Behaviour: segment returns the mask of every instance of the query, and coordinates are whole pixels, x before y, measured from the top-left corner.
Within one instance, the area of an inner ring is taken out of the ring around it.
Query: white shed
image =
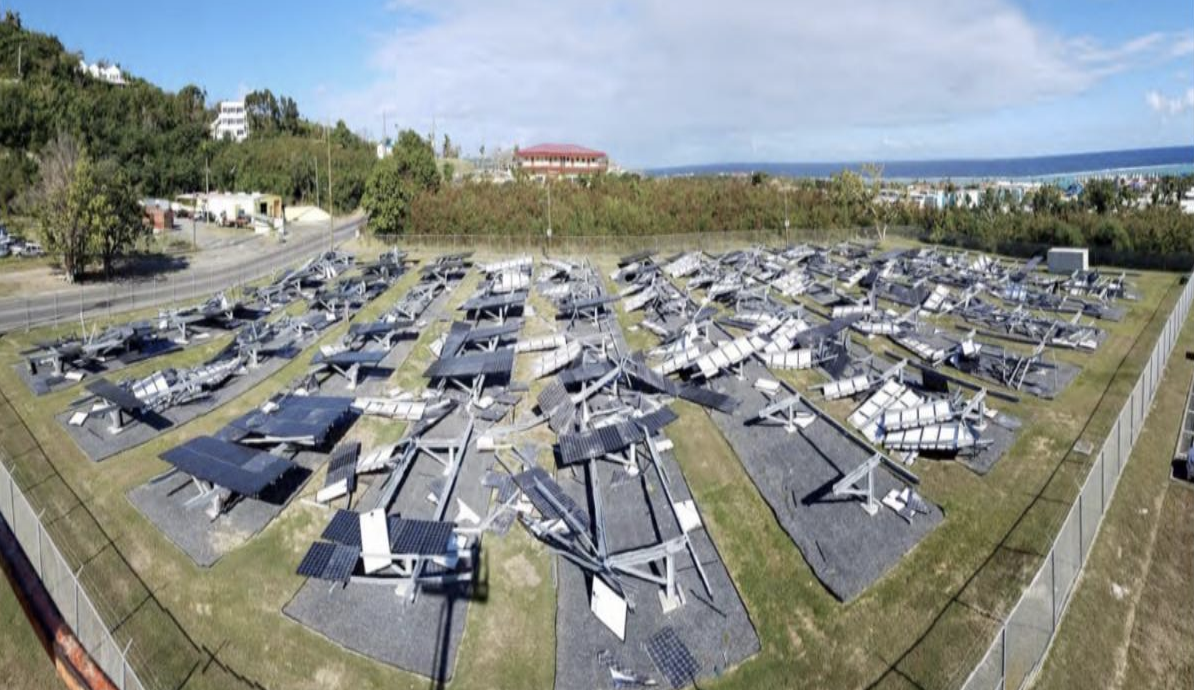
[[[1053,273],[1069,274],[1075,271],[1086,271],[1089,267],[1088,250],[1084,248],[1067,248],[1055,247],[1048,251],[1047,261],[1049,271]]]

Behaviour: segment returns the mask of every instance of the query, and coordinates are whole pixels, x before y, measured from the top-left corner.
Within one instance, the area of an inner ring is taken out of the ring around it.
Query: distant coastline
[[[1171,147],[1083,153],[1048,156],[986,159],[900,160],[882,162],[885,179],[934,181],[948,179],[960,182],[1002,179],[1031,180],[1060,180],[1105,175],[1194,174],[1194,146]],[[777,176],[827,178],[845,169],[859,171],[864,162],[756,163],[720,163],[647,169],[644,174],[659,177],[740,174],[758,171]]]

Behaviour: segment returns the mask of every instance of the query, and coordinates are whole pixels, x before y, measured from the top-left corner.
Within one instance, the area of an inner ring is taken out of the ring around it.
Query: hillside
[[[208,163],[212,188],[268,191],[280,194],[290,202],[312,203],[315,195],[315,155],[326,193],[327,146],[320,126],[300,118],[291,100],[283,99],[290,106],[288,127],[269,126],[269,108],[254,113],[264,125],[244,144],[212,141],[207,126],[216,116],[203,89],[191,84],[172,94],[135,75],[125,74],[127,85],[115,86],[92,78],[78,71],[80,55],[65,48],[56,37],[22,27],[19,18],[10,12],[0,24],[0,201],[7,209],[19,204],[22,193],[37,181],[37,154],[60,131],[75,137],[94,160],[112,160],[125,170],[141,195],[162,197],[203,188]],[[374,159],[372,147],[340,124],[332,133],[333,178],[337,209],[355,208]]]

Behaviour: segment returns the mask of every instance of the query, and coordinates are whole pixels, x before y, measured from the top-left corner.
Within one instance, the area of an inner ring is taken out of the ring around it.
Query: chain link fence
[[[298,264],[329,247],[328,234],[314,233],[300,240],[295,240],[255,261],[243,261],[231,266],[201,270],[192,270],[172,276],[117,283],[82,285],[68,289],[0,300],[0,332],[49,326],[111,316],[115,313],[176,304],[204,299],[219,291],[241,287]],[[333,242],[340,242],[352,237],[366,220],[354,217],[338,225],[333,234]]]
[[[1100,527],[1125,464],[1140,433],[1169,359],[1194,299],[1194,279],[1194,275],[1186,283],[1155,344],[1149,359],[1090,470],[1084,485],[1039,570],[1002,626],[983,659],[970,675],[963,687],[967,690],[1019,690],[1027,685],[1045,658]]]
[[[11,528],[58,609],[64,621],[73,630],[81,645],[115,685],[125,690],[145,690],[127,657],[129,650],[118,645],[78,579],[78,573],[74,572],[44,527],[42,522],[4,464],[0,462],[0,515]]]

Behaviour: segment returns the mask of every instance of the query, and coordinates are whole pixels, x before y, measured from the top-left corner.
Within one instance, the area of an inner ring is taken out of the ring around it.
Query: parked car
[[[19,255],[23,257],[37,257],[44,256],[45,252],[43,248],[39,243],[27,241],[22,244],[19,251]]]

